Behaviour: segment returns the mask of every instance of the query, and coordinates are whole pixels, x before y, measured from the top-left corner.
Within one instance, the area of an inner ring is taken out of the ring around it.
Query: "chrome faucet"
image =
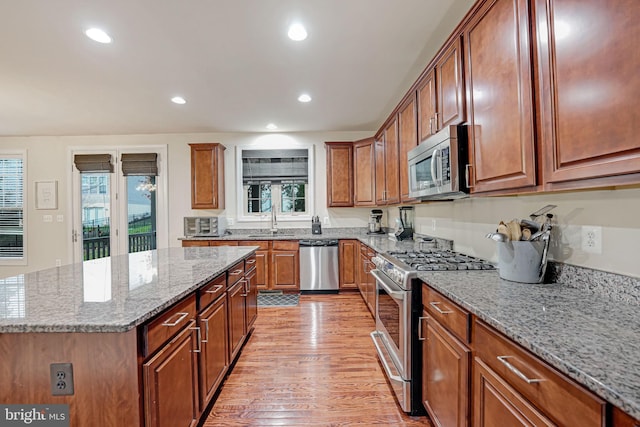
[[[276,208],[276,204],[274,203],[272,204],[271,215],[271,232],[273,233],[277,233],[278,230],[277,225]]]

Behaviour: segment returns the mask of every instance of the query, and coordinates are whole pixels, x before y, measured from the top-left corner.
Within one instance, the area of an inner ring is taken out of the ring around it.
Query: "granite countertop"
[[[169,248],[104,258],[25,274],[0,280],[0,333],[41,332],[125,332],[146,321],[186,296],[256,250],[256,246],[237,247]]]
[[[558,283],[544,284],[521,284],[500,279],[497,271],[460,271],[456,272],[421,272],[418,276],[423,281],[556,368],[606,400],[619,407],[632,416],[640,419],[640,312],[637,304],[613,300],[603,295],[591,294],[579,288]]]

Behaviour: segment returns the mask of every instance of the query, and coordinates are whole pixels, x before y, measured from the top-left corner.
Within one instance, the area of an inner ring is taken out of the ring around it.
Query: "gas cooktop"
[[[386,254],[401,262],[413,270],[420,271],[468,270],[492,270],[496,267],[484,260],[471,256],[451,251],[445,250],[429,249],[431,250],[411,251],[391,251]]]

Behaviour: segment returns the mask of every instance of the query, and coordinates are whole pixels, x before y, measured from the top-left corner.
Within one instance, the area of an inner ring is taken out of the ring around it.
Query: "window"
[[[26,260],[24,246],[24,214],[25,208],[24,204],[25,154],[0,154],[0,261],[22,261]]]
[[[310,149],[240,149],[242,184],[242,206],[241,214],[244,220],[260,219],[273,210],[280,216],[290,220],[297,219],[308,219],[312,213],[310,191]]]

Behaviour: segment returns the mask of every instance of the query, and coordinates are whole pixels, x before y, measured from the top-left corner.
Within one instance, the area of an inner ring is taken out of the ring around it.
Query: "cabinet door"
[[[145,426],[152,427],[190,427],[197,425],[199,414],[198,371],[195,349],[196,351],[195,321],[192,320],[181,332],[155,354],[150,360],[143,364],[144,397],[145,415]]]
[[[358,272],[358,288],[362,298],[366,305],[366,286],[367,276],[366,263],[367,259],[365,255],[361,254],[359,257]]]
[[[225,205],[224,190],[224,151],[225,147],[220,144],[190,144],[191,150],[191,197],[192,209],[224,209]]]
[[[510,427],[525,426],[529,427],[536,426],[556,426],[553,422],[542,414],[480,359],[477,356],[474,360],[473,371],[473,427],[492,427],[499,426]]]
[[[386,204],[386,186],[385,181],[386,177],[385,168],[385,153],[384,132],[380,136],[375,139],[375,180],[375,205],[382,205]]]
[[[640,427],[640,420],[636,420],[631,417],[616,407],[614,407],[612,413],[612,427]]]
[[[399,166],[400,198],[401,202],[406,202],[415,201],[409,195],[408,159],[407,154],[410,150],[416,147],[418,143],[417,132],[417,114],[415,93],[414,93],[405,101],[398,114],[398,130],[399,152]]]
[[[298,251],[274,251],[272,254],[272,279],[273,289],[278,290],[299,290],[299,255]]]
[[[438,131],[448,125],[454,125],[465,121],[464,83],[462,71],[462,42],[461,37],[457,37],[445,51],[436,64],[435,68],[437,89],[437,125]]]
[[[257,299],[258,290],[256,284],[257,270],[253,269],[246,275],[245,280],[246,306],[246,325],[247,333],[252,329],[258,314]]]
[[[419,141],[422,141],[429,136],[435,133],[437,129],[436,112],[436,90],[434,69],[431,69],[421,80],[418,84],[417,92],[418,104],[418,129]]]
[[[229,359],[232,363],[240,349],[245,337],[246,331],[246,298],[244,280],[241,280],[227,291],[228,303],[229,339]]]
[[[384,132],[385,171],[385,198],[386,204],[396,204],[400,202],[399,164],[398,124],[397,117],[387,126]]]
[[[200,368],[201,388],[200,392],[201,400],[201,407],[204,408],[215,393],[226,373],[229,366],[228,316],[226,295],[222,295],[199,315],[199,325],[201,329],[201,339]]]
[[[326,142],[327,170],[327,207],[352,207],[354,202],[353,177],[353,145],[350,143],[340,143]]]
[[[359,265],[359,241],[355,240],[339,240],[339,277],[340,289],[357,289],[357,269]]]
[[[208,247],[209,245],[209,241],[203,240],[182,240],[182,247]]]
[[[256,273],[254,281],[256,289],[261,290],[269,289],[268,288],[269,269],[267,260],[269,252],[265,250],[266,251],[256,251]]]
[[[375,157],[374,142],[373,137],[354,142],[354,206],[375,206],[375,183],[376,169],[375,165],[376,161]]]
[[[575,181],[592,178],[613,177],[599,182],[600,186],[626,182],[624,176],[615,176],[640,172],[640,143],[635,126],[640,120],[638,101],[640,94],[640,57],[637,46],[640,41],[640,3],[635,0],[620,0],[604,2],[600,0],[535,0],[535,12],[539,66],[541,118],[542,124],[541,143],[544,156],[544,179],[550,188],[592,187],[595,183]],[[640,177],[628,177],[638,183]]]
[[[491,0],[482,6],[465,28],[464,37],[466,50],[465,73],[469,105],[468,114],[470,124],[471,190],[476,193],[489,191],[516,189],[536,185],[534,126],[532,83],[530,55],[528,0]]]
[[[367,257],[366,264],[366,275],[367,279],[365,288],[366,296],[366,302],[370,312],[375,319],[376,305],[376,296],[377,298],[376,282],[374,277],[371,272],[374,268],[374,264],[370,261],[370,257]]]
[[[426,329],[423,333],[426,337],[426,347],[423,356],[423,398],[424,405],[435,424],[440,426],[465,427],[469,425],[469,386],[470,350],[447,331],[436,321],[431,317],[426,320]]]

